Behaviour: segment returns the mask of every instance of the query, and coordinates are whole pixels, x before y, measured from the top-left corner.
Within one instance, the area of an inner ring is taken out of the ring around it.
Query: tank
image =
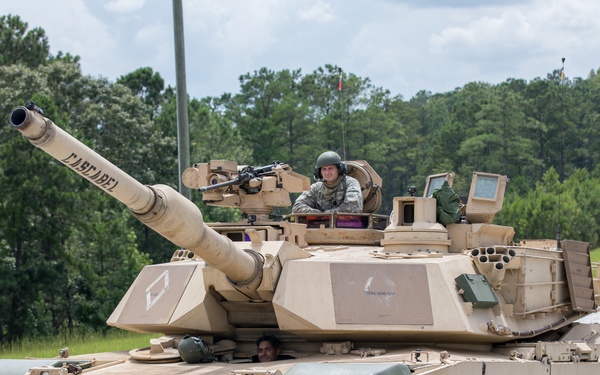
[[[182,174],[184,184],[202,194],[203,201],[210,205],[240,208],[244,220],[233,223],[204,223],[199,207],[166,185],[143,185],[59,128],[31,105],[14,109],[9,121],[27,140],[127,206],[135,217],[176,245],[170,263],[146,265],[107,321],[108,325],[135,332],[152,332],[163,336],[152,340],[147,348],[134,348],[128,353],[95,353],[71,358],[78,361],[94,357],[93,374],[201,373],[206,374],[532,374],[600,374],[600,324],[581,319],[597,311],[599,284],[593,277],[589,243],[572,240],[513,240],[516,229],[491,223],[502,207],[508,177],[498,174],[474,171],[468,196],[458,201],[452,194],[453,172],[428,176],[422,195],[410,188],[409,195],[394,197],[391,215],[379,215],[382,180],[365,160],[347,161],[348,174],[360,180],[365,212],[358,214],[290,214],[277,221],[270,217],[274,208],[291,206],[290,194],[308,190],[311,181],[280,161],[259,168],[221,159],[193,165]],[[252,363],[249,358],[256,353],[256,339],[264,334],[276,335],[282,342],[281,352],[292,359]],[[202,343],[202,354],[210,348],[209,360],[190,363],[182,361],[178,346],[184,338],[188,349],[191,337]],[[450,192],[450,212],[444,204],[443,192]],[[439,219],[448,213],[457,214],[449,221]]]

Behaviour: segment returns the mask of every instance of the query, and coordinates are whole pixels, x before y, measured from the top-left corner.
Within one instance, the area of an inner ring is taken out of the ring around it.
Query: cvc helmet
[[[336,152],[330,151],[326,151],[319,156],[317,160],[317,165],[315,167],[320,168],[327,165],[340,165],[342,161],[341,162],[341,157]]]
[[[189,335],[185,335],[178,345],[178,352],[180,357],[187,363],[214,362],[214,356],[205,340],[200,337],[193,337]]]
[[[344,175],[347,173],[346,164],[342,161],[340,156],[336,152],[330,151],[326,151],[319,156],[317,160],[317,164],[314,170],[314,176],[316,180],[322,180],[321,167],[329,165],[337,165],[339,174]]]

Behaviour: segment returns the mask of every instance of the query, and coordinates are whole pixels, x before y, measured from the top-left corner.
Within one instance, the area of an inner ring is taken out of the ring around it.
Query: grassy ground
[[[59,336],[39,340],[31,339],[27,339],[9,346],[6,345],[0,346],[0,359],[21,359],[29,357],[36,358],[53,358],[58,356],[61,348],[68,347],[70,355],[74,355],[134,349],[148,347],[150,339],[163,336],[159,334],[140,334],[114,329],[105,335],[98,333],[77,333],[69,335]]]
[[[599,248],[592,250],[590,253],[591,262],[600,262],[600,248]],[[593,273],[594,277],[597,277],[596,272],[596,267],[593,267]]]

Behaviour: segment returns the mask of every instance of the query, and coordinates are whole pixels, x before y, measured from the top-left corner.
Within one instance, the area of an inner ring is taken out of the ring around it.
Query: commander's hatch
[[[369,164],[367,161],[361,160],[356,161],[346,161],[347,175],[357,179],[361,187],[363,202],[363,213],[375,213],[380,208],[382,201],[381,189],[382,185],[382,179]]]

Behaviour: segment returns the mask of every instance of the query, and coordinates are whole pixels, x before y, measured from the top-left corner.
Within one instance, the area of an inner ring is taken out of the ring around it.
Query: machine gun
[[[256,186],[250,186],[249,182],[255,179],[260,179],[261,175],[266,175],[278,166],[283,166],[285,165],[281,162],[277,160],[271,164],[256,168],[252,166],[243,167],[240,171],[237,177],[231,180],[223,182],[215,182],[219,179],[211,180],[211,185],[205,186],[198,188],[199,192],[204,192],[234,185],[242,186],[248,190],[256,192]]]
[[[198,163],[185,170],[182,176],[182,181],[187,187],[198,190],[203,193],[203,201],[209,205],[239,208],[246,215],[259,215],[259,220],[265,220],[275,207],[291,206],[290,193],[299,193],[310,188],[310,178],[292,171],[289,165],[276,160],[271,164],[259,167],[247,166],[238,166],[235,162],[223,160],[213,160],[208,163]]]

